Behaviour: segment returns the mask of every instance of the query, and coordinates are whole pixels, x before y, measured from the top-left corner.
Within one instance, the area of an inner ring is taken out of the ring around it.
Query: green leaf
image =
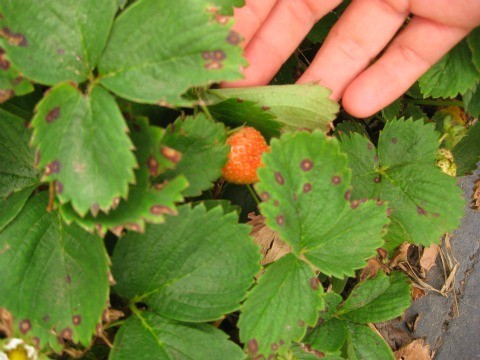
[[[292,341],[298,341],[304,336],[307,326],[312,326],[316,323],[318,316],[318,311],[324,307],[322,295],[323,289],[313,270],[309,265],[292,254],[288,254],[268,267],[265,272],[260,278],[257,285],[249,294],[243,306],[238,325],[240,329],[240,339],[246,344],[251,355],[264,355],[266,359],[270,354],[284,353]]]
[[[424,122],[428,122],[429,120],[429,116],[424,112],[420,106],[413,104],[408,104],[406,108],[403,112],[404,119],[405,118],[412,118],[418,120],[423,120]]]
[[[182,157],[173,170],[168,170],[160,176],[160,180],[171,179],[179,175],[184,175],[188,181],[189,185],[183,193],[186,196],[198,196],[203,191],[211,188],[213,184],[221,175],[221,170],[227,160],[229,148],[226,144],[226,132],[224,126],[209,119],[203,113],[195,117],[180,118],[167,128],[164,140],[166,145],[182,153]]]
[[[467,38],[467,43],[472,53],[472,62],[480,73],[480,27],[478,27],[472,31]]]
[[[100,210],[107,211],[112,207],[115,198],[128,196],[128,184],[134,181],[133,167],[137,166],[132,150],[133,146],[127,134],[127,127],[122,115],[112,96],[100,87],[96,87],[87,95],[83,94],[77,89],[69,84],[61,84],[52,89],[38,105],[36,115],[32,122],[34,128],[33,143],[38,149],[40,155],[39,168],[44,168],[44,180],[55,181],[57,196],[61,203],[71,202],[74,209],[83,217],[90,209],[94,215]]]
[[[2,103],[14,96],[21,96],[33,91],[34,89],[32,84],[27,80],[23,77],[16,65],[12,64],[8,56],[3,48],[0,48],[0,103]]]
[[[470,173],[475,170],[480,159],[480,122],[476,122],[474,125],[469,128],[466,135],[454,148],[452,152],[453,153],[454,161],[457,166],[457,176],[462,176]]]
[[[293,344],[291,348],[291,360],[317,360],[320,358],[323,360],[343,360],[345,359],[337,355],[325,354],[319,351],[315,350],[310,350],[304,345]]]
[[[436,64],[419,79],[419,84],[424,97],[431,97],[435,98],[442,97],[446,97],[454,98],[459,94],[463,94],[469,89],[475,86],[480,80],[480,72],[476,68],[472,62],[472,54],[465,40],[461,42],[448,53]]]
[[[388,122],[379,137],[378,155],[371,143],[357,134],[341,137],[342,150],[347,153],[353,176],[352,181],[353,187],[352,198],[357,199],[364,197],[377,199],[388,202],[391,224],[386,236],[387,248],[391,250],[404,241],[427,245],[438,242],[443,234],[456,228],[459,224],[464,211],[464,200],[460,189],[453,178],[441,172],[435,165],[435,158],[438,146],[438,136],[432,124],[425,125],[422,121],[401,120]]]
[[[329,32],[334,25],[340,17],[351,1],[350,0],[346,1],[343,1],[339,6],[322,18],[322,21],[318,21],[310,31],[306,38],[314,43],[322,43],[326,38]]]
[[[75,221],[89,231],[97,230],[102,236],[108,229],[120,236],[124,228],[142,232],[146,223],[163,223],[166,214],[177,215],[176,203],[183,201],[182,193],[187,187],[188,183],[183,176],[178,176],[162,183],[153,185],[150,180],[150,176],[156,176],[174,165],[173,160],[178,161],[179,153],[167,147],[163,143],[165,131],[159,127],[149,126],[147,119],[138,119],[131,125],[131,137],[135,145],[137,161],[141,167],[135,171],[136,184],[130,186],[127,199],[116,198],[114,208],[107,213],[89,214],[81,218],[68,203],[61,207],[61,214],[68,223]]]
[[[224,123],[231,128],[239,127],[246,124],[255,128],[263,134],[267,139],[280,136],[280,132],[282,125],[275,120],[275,116],[266,108],[262,108],[251,101],[239,101],[236,99],[228,99],[209,106],[208,108],[210,112],[215,119]]]
[[[326,132],[330,130],[334,119],[339,109],[339,105],[334,101],[328,98],[331,91],[319,85],[306,84],[302,85],[293,85],[265,86],[245,88],[230,88],[209,90],[209,94],[208,99],[214,103],[230,98],[252,101],[266,109],[276,117],[276,121],[287,128],[299,129],[320,129]]]
[[[55,349],[59,349],[61,345],[57,342],[57,335],[89,346],[97,324],[101,322],[102,314],[108,301],[109,285],[107,276],[108,268],[108,257],[100,238],[90,235],[76,226],[65,226],[56,212],[46,212],[48,196],[45,192],[29,200],[19,216],[0,232],[0,295],[0,306],[8,309],[16,320],[15,333],[24,336],[37,337],[42,347],[48,343]]]
[[[0,199],[0,231],[8,225],[20,212],[24,206],[31,194],[35,190],[36,186],[31,186],[23,189],[19,191],[13,193],[9,196],[4,199]]]
[[[475,118],[479,118],[480,116],[480,84],[476,84],[478,85],[474,88],[469,90],[464,94],[463,99],[465,106],[465,108],[466,112],[473,116]]]
[[[233,15],[233,13],[234,7],[239,8],[244,6],[245,4],[245,0],[209,0],[209,2],[219,7],[219,13],[223,15]]]
[[[393,272],[389,277],[382,272],[379,272],[375,278],[363,281],[354,288],[348,298],[343,304],[338,312],[338,316],[344,319],[357,323],[374,323],[386,321],[402,315],[405,310],[411,305],[411,290],[406,275],[400,272]]]
[[[109,41],[99,66],[102,84],[116,94],[129,100],[148,103],[168,104],[174,106],[189,106],[194,102],[181,97],[190,87],[207,85],[213,82],[235,80],[240,78],[240,65],[244,64],[240,49],[237,45],[240,40],[238,36],[230,32],[231,23],[223,25],[215,21],[215,17],[211,12],[211,4],[206,0],[198,1],[178,0],[173,7],[170,0],[138,0],[124,11],[115,21]]]
[[[283,240],[290,244],[295,254],[301,253],[323,273],[341,278],[345,275],[354,276],[354,270],[365,266],[365,260],[375,254],[377,248],[382,245],[383,228],[388,222],[385,206],[371,201],[361,204],[350,204],[348,197],[350,178],[350,171],[346,166],[346,156],[340,152],[340,146],[336,139],[327,140],[326,136],[318,131],[312,133],[302,132],[284,135],[281,140],[273,139],[271,143],[271,152],[263,156],[264,167],[258,170],[259,182],[256,187],[264,202],[260,205],[262,213],[267,219],[267,226],[280,233]]]
[[[382,117],[386,120],[388,121],[393,120],[399,117],[399,115],[402,109],[402,99],[400,98],[395,101],[385,108],[381,110]]]
[[[346,325],[344,321],[336,318],[331,318],[331,319],[314,328],[313,330],[303,342],[309,344],[312,348],[322,352],[323,353],[335,353],[341,349],[346,339]]]
[[[347,352],[349,360],[359,360],[363,359],[374,360],[394,360],[393,354],[390,348],[384,340],[366,325],[359,325],[351,323],[347,323]]]
[[[34,152],[29,146],[30,132],[22,119],[0,108],[0,200],[14,191],[39,183],[37,172],[34,168]]]
[[[163,360],[185,359],[240,360],[244,359],[244,353],[238,346],[228,340],[226,334],[210,325],[204,324],[185,324],[165,319],[151,312],[137,312],[134,316],[130,317],[121,327],[115,338],[114,345],[109,357],[110,360],[148,360],[152,359]]]
[[[54,85],[59,82],[66,81],[82,82],[89,76],[99,60],[106,43],[117,7],[117,0],[107,0],[99,2],[95,0],[84,0],[80,2],[73,0],[61,0],[46,2],[41,2],[34,0],[6,0],[1,2],[0,6],[2,28],[0,35],[4,38],[0,41],[12,60],[26,77],[39,83],[47,85]]]
[[[147,226],[144,234],[130,233],[119,240],[113,255],[113,273],[117,283],[114,289],[119,295],[136,302],[144,302],[155,312],[167,318],[183,321],[200,322],[216,320],[229,313],[238,309],[259,268],[260,253],[249,237],[249,226],[237,224],[237,215],[233,213],[224,214],[220,206],[207,212],[202,204],[192,209],[188,206],[180,207],[178,216],[167,218],[164,224]]]

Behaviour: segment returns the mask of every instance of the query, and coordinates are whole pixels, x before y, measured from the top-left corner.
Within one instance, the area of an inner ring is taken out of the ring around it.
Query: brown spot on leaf
[[[373,144],[369,142],[368,144],[367,142],[367,148],[368,150],[372,150],[373,148]]]
[[[206,69],[211,70],[221,69],[223,66],[222,62],[226,57],[226,53],[222,50],[216,50],[214,51],[208,51],[202,52],[202,58],[207,61],[206,62],[204,66]]]
[[[100,208],[98,203],[95,203],[91,205],[91,212],[94,218],[95,217],[98,215]]]
[[[349,201],[351,196],[351,190],[349,190],[345,192],[344,196],[345,200]]]
[[[213,52],[213,56],[212,58],[217,61],[221,61],[225,59],[226,57],[226,55],[224,51],[222,50],[217,50]]]
[[[278,215],[276,218],[276,220],[277,224],[281,226],[282,225],[284,224],[285,220],[284,216],[282,215]]]
[[[377,162],[378,162],[379,158],[378,155],[375,155],[374,157],[374,161]]]
[[[313,161],[309,159],[303,159],[300,164],[300,168],[305,172],[310,171],[313,167]]]
[[[380,183],[381,179],[380,181],[380,177],[376,177],[373,179],[374,183]]]
[[[418,214],[422,215],[426,215],[427,213],[425,209],[419,206],[417,206],[417,210]]]
[[[57,106],[48,112],[45,118],[45,119],[47,123],[51,123],[55,120],[60,116],[60,107]]]
[[[46,316],[43,316],[42,320],[46,323],[48,323],[50,320],[50,316],[48,315],[44,315]]]
[[[237,98],[237,102],[240,103],[244,102],[244,100],[240,98]]]
[[[387,214],[387,216],[391,216],[394,210],[393,208],[387,208],[386,212]]]
[[[305,183],[303,187],[303,192],[306,193],[310,192],[312,188],[312,184],[310,183]]]
[[[228,43],[229,43],[232,45],[238,45],[241,41],[241,37],[238,33],[234,31],[230,31],[226,39]]]
[[[77,326],[81,324],[82,320],[81,316],[79,315],[74,315],[72,319],[73,324]]]
[[[270,109],[270,107],[268,106],[262,106],[261,109],[265,111],[271,110]]]
[[[384,205],[384,201],[383,201],[379,198],[376,199],[376,204],[377,206],[381,206]]]
[[[358,206],[360,202],[358,200],[354,200],[350,203],[352,204],[350,205],[352,209],[356,209]]]
[[[171,208],[167,206],[163,205],[152,205],[150,209],[150,213],[154,215],[160,215],[169,214],[174,215],[175,213],[175,211]]]
[[[299,320],[297,324],[299,324],[297,325],[301,327],[305,326],[305,322],[303,320]]]
[[[397,138],[393,137],[395,138],[391,138],[391,142],[392,144],[396,144],[398,142]]]
[[[47,175],[47,176],[55,173],[59,173],[61,169],[61,163],[57,160],[55,160],[49,164],[45,167],[45,175]]]
[[[59,55],[63,55],[65,52],[66,51],[62,48],[58,48],[60,49],[57,49],[57,54]]]
[[[260,196],[262,200],[266,202],[267,201],[270,199],[270,194],[267,192],[265,191],[261,193]]]
[[[24,35],[17,33],[12,32],[9,27],[3,27],[0,31],[0,37],[4,37],[10,45],[17,46],[22,46],[20,47],[28,46],[28,42]]]
[[[159,164],[155,157],[152,155],[150,155],[147,161],[148,168],[149,170],[149,174],[152,176],[157,176],[158,174]]]
[[[280,346],[283,346],[285,343],[283,339],[280,339],[279,342]]]
[[[60,336],[64,339],[69,340],[73,339],[72,338],[73,333],[71,328],[67,327],[61,331]]]
[[[274,202],[274,206],[278,207],[280,204],[279,200],[275,200]]]
[[[284,178],[280,172],[275,172],[275,179],[278,184],[283,185],[285,182]]]
[[[40,339],[37,337],[33,337],[32,340],[34,346],[38,349],[40,348]]]
[[[70,275],[67,274],[65,278],[66,283],[69,284],[71,283],[71,279]]]
[[[19,326],[20,333],[24,335],[31,330],[32,327],[31,324],[30,320],[26,319],[20,321]]]
[[[2,56],[0,56],[0,69],[6,71],[10,68],[10,62]]]
[[[167,159],[174,163],[178,163],[181,160],[182,154],[178,151],[167,146],[162,146],[160,150],[161,154]]]
[[[6,101],[12,97],[14,96],[14,91],[11,89],[0,89],[0,103],[2,103]]]
[[[259,349],[258,343],[256,339],[251,339],[248,343],[248,351],[253,355],[257,353]]]
[[[386,249],[382,248],[377,248],[377,252],[381,259],[383,260],[387,259],[388,255],[388,253]]]
[[[332,177],[332,180],[331,180],[334,185],[339,185],[342,181],[341,177],[337,175],[336,175]]]
[[[128,223],[124,225],[125,228],[131,230],[138,232],[142,231],[141,230],[141,226],[139,224],[135,223]]]
[[[221,62],[211,61],[213,62],[209,62],[204,65],[205,69],[210,70],[218,70],[222,68],[223,68],[223,64]]]
[[[310,279],[309,284],[312,290],[317,291],[319,288],[320,282],[318,278],[317,277],[313,277],[311,278]]]
[[[112,208],[112,209],[116,209],[117,208],[119,204],[121,199],[119,198],[121,197],[116,197],[113,199]]]
[[[274,342],[271,346],[271,349],[276,352],[277,350],[278,352],[278,348],[279,348],[277,344],[275,343]]]
[[[360,199],[360,203],[362,204],[366,202],[367,202],[368,199],[365,197]]]
[[[12,82],[14,86],[17,86],[25,79],[21,76],[16,76],[18,77],[14,78],[13,82]]]
[[[62,194],[64,190],[64,186],[63,185],[60,181],[56,180],[55,183],[55,190],[57,194]]]

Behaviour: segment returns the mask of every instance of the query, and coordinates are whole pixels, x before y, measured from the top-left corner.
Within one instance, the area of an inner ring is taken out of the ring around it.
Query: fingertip
[[[383,108],[383,104],[379,103],[379,97],[374,87],[368,86],[364,86],[360,81],[355,81],[346,88],[342,98],[342,106],[347,113],[357,118],[367,118]]]

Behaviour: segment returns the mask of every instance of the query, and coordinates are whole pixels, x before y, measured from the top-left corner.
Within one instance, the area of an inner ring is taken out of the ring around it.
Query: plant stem
[[[206,105],[201,104],[199,105],[202,110],[207,117],[208,118],[212,120],[214,120],[213,116],[211,114]]]
[[[105,330],[122,325],[126,320],[127,319],[121,319],[123,320],[118,320],[107,324],[102,328]]]
[[[427,99],[423,100],[415,99],[405,99],[406,102],[411,103],[416,105],[420,105],[447,106],[457,106],[464,109],[464,105],[462,101],[456,100],[439,100]]]
[[[254,200],[257,206],[259,205],[261,201],[260,200],[258,196],[255,191],[250,184],[246,184],[246,186],[250,194]]]

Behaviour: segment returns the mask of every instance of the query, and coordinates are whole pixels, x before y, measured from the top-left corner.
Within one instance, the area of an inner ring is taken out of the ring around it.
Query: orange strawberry
[[[262,154],[270,149],[261,133],[252,127],[243,127],[228,138],[227,142],[231,147],[228,160],[222,171],[223,176],[226,181],[237,184],[251,184],[257,182],[258,178],[256,172],[259,167],[263,166],[261,159]]]

